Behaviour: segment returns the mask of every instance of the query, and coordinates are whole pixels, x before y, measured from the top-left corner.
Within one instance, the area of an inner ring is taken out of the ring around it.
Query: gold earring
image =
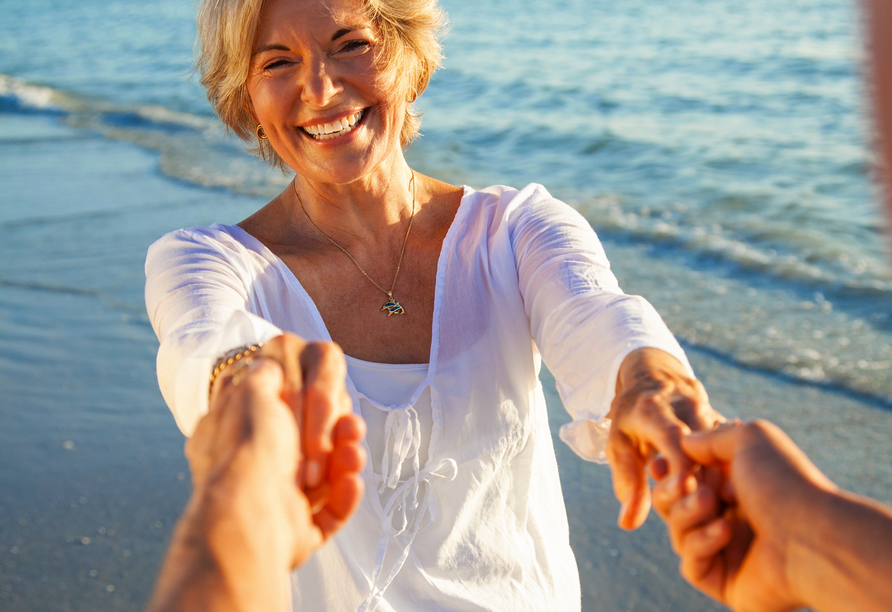
[[[261,124],[258,124],[255,131],[258,138],[258,139],[262,140],[266,140],[268,137],[265,133]]]

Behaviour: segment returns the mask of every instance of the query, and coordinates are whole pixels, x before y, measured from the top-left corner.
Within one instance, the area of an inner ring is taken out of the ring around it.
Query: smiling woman
[[[410,169],[402,152],[419,130],[410,105],[423,91],[440,58],[437,37],[445,18],[431,0],[207,0],[200,13],[199,69],[210,100],[224,122],[273,164],[296,172],[289,187],[240,224],[181,229],[162,238],[148,251],[146,304],[159,340],[158,371],[160,389],[186,435],[208,408],[209,374],[224,380],[231,355],[251,353],[277,361],[285,374],[287,398],[299,416],[303,462],[300,484],[310,497],[324,496],[330,474],[331,426],[337,418],[301,392],[306,364],[296,364],[292,348],[298,339],[337,343],[346,355],[347,385],[353,408],[368,422],[366,495],[353,520],[293,577],[295,606],[310,610],[579,610],[580,591],[538,370],[546,361],[572,419],[561,436],[584,459],[611,460],[625,528],[641,525],[651,505],[644,467],[658,453],[652,474],[685,473],[693,468],[677,446],[680,434],[720,422],[676,341],[647,301],[621,292],[593,230],[577,212],[551,197],[542,186],[473,188],[452,186]]]
[[[204,2],[198,17],[199,43],[198,70],[212,106],[225,125],[249,142],[255,133],[254,118],[250,111],[247,78],[255,53],[268,49],[255,44],[263,0],[230,0],[216,3]],[[445,16],[434,1],[414,2],[410,0],[371,0],[362,4],[362,22],[374,24],[380,48],[374,57],[383,74],[391,75],[390,88],[398,87],[411,103],[424,91],[432,74],[440,66],[441,52],[439,37],[445,26]],[[400,136],[401,143],[406,146],[419,134],[420,122],[408,107]],[[258,143],[255,151],[282,169],[286,167],[273,148]],[[356,26],[346,22],[335,33],[340,37]],[[281,45],[280,51],[288,51],[288,47]]]

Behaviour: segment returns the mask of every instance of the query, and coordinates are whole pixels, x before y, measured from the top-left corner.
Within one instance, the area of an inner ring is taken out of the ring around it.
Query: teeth
[[[307,126],[303,128],[307,133],[320,140],[327,140],[339,137],[351,131],[363,116],[363,110],[352,116],[329,123]]]

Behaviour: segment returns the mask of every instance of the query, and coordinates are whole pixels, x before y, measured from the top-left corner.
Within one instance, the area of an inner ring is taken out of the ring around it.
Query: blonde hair
[[[244,141],[255,144],[249,151],[261,157],[273,166],[286,171],[287,165],[265,140],[257,139],[247,86],[251,59],[264,0],[203,0],[197,17],[196,68],[213,109],[227,127]],[[446,16],[434,0],[359,0],[380,38],[377,58],[379,74],[391,81],[398,95],[403,95],[409,102],[400,136],[401,146],[408,146],[420,132],[420,121],[411,104],[426,88],[433,72],[439,67],[442,58],[439,38],[446,26]]]

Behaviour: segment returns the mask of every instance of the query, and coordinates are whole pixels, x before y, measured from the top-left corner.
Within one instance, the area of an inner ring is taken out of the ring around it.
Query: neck
[[[412,170],[400,155],[387,171],[346,184],[321,183],[299,175],[295,177],[285,204],[291,208],[290,215],[295,222],[303,224],[309,221],[330,236],[345,245],[355,242],[377,241],[395,229],[404,227],[406,219],[412,215],[413,201]]]

